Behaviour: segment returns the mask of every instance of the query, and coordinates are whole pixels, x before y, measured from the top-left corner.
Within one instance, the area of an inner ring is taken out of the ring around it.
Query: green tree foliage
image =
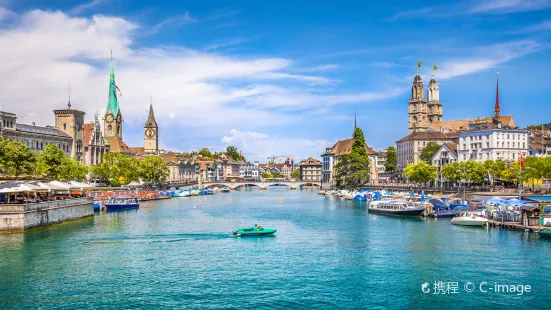
[[[113,186],[118,186],[122,184],[127,184],[138,180],[140,172],[139,163],[135,158],[129,158],[119,153],[107,153],[102,156],[100,164],[92,167],[92,173],[99,178],[106,180]]]
[[[273,178],[273,175],[271,173],[267,172],[262,172],[262,178],[267,179]]]
[[[272,173],[272,178],[284,178],[284,175],[278,171],[276,171]]]
[[[527,129],[530,130],[541,130],[543,125],[544,130],[551,130],[551,121],[550,123],[544,124],[535,125],[531,125],[527,126]]]
[[[213,156],[211,152],[208,148],[201,148],[203,149],[199,150],[198,155],[199,155],[206,158],[212,158]]]
[[[363,132],[360,128],[356,128],[353,135],[354,141],[352,147],[351,153],[340,156],[339,161],[335,166],[335,178],[337,187],[348,188],[353,188],[370,180],[370,172],[369,168],[370,162],[365,145],[365,140]]]
[[[149,182],[157,184],[164,184],[169,174],[169,170],[168,168],[160,156],[156,155],[149,155],[142,159],[139,163],[140,171],[140,175],[145,182]]]
[[[462,180],[462,176],[460,164],[458,162],[454,162],[443,166],[441,172],[443,177],[450,181],[455,182]]]
[[[387,152],[387,156],[386,161],[384,165],[387,172],[392,172],[396,170],[397,160],[396,152],[396,148],[393,146],[389,146],[386,151]]]
[[[12,175],[17,179],[20,175],[25,174],[29,175],[34,174],[37,159],[36,154],[29,150],[22,142],[5,140],[1,139],[0,142],[0,165],[3,169],[5,174]]]
[[[225,155],[236,161],[245,161],[245,158],[240,153],[235,146],[229,146],[226,148]]]
[[[291,176],[294,179],[299,180],[300,178],[300,168],[298,168],[294,170]]]
[[[404,173],[409,180],[416,183],[423,183],[423,184],[436,179],[437,177],[437,167],[430,165],[423,161],[421,161],[416,164],[408,164],[404,170]]]
[[[422,160],[427,163],[430,164],[432,163],[432,159],[441,146],[437,143],[433,141],[430,141],[421,152],[420,156],[421,160]]]
[[[41,176],[45,176],[52,179],[59,179],[59,178],[63,171],[62,170],[67,157],[64,151],[63,151],[53,144],[50,144],[45,147],[43,151],[39,153],[38,157],[37,166],[37,175]],[[69,167],[71,165],[68,163]]]
[[[60,173],[56,178],[57,179],[63,181],[81,180],[85,180],[89,171],[88,167],[81,164],[75,160],[66,156],[61,166]]]

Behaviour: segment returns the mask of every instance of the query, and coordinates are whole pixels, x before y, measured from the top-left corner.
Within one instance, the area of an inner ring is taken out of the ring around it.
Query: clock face
[[[80,131],[81,127],[80,124],[76,124],[76,130],[77,132]]]
[[[155,135],[155,130],[150,128],[146,130],[146,137],[151,138],[153,138]]]
[[[108,122],[112,122],[113,120],[113,116],[110,114],[108,114],[106,119]]]

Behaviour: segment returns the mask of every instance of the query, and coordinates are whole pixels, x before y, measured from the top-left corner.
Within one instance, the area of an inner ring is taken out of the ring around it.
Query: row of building
[[[429,84],[429,101],[424,100],[424,91],[422,78],[417,74],[414,79],[412,90],[412,97],[409,101],[409,134],[396,142],[397,158],[397,170],[398,176],[407,165],[421,161],[421,154],[424,148],[431,142],[435,142],[441,146],[431,160],[432,164],[441,170],[442,166],[454,162],[460,162],[470,160],[481,162],[488,160],[499,160],[514,161],[529,156],[546,156],[551,154],[551,141],[549,133],[543,130],[531,130],[518,128],[513,116],[501,115],[501,109],[499,91],[499,80],[496,81],[496,93],[493,116],[462,120],[443,120],[442,109],[442,104],[439,100],[439,87],[433,76]],[[431,102],[436,102],[432,107],[437,107],[439,114],[435,116],[431,112]],[[446,182],[439,172],[438,182]]]

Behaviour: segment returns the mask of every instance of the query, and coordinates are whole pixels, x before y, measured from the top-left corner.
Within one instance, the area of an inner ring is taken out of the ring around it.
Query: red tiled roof
[[[88,147],[90,143],[90,139],[94,131],[94,124],[84,124],[83,129],[84,134],[84,138],[83,143],[84,147]]]

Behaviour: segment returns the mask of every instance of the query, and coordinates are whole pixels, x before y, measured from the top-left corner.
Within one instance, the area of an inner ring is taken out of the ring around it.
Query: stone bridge
[[[297,189],[304,186],[312,186],[321,187],[321,182],[304,181],[238,181],[234,182],[204,182],[203,185],[204,188],[216,188],[214,187],[223,188],[228,188],[234,190],[244,186],[258,186],[261,190],[265,190],[271,186],[279,186],[283,185],[288,186],[292,189]]]

